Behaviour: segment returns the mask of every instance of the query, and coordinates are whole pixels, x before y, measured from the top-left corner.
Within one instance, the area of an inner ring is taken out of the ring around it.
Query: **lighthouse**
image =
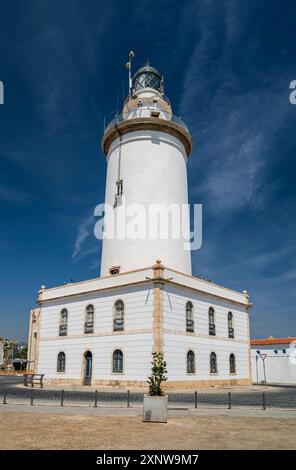
[[[102,149],[106,157],[107,165],[105,204],[108,209],[105,216],[105,235],[103,241],[101,264],[101,276],[125,272],[153,265],[156,259],[160,259],[165,265],[187,274],[191,274],[191,253],[185,243],[189,238],[189,221],[187,175],[187,162],[192,146],[192,139],[187,127],[180,118],[174,115],[170,101],[164,93],[164,81],[160,73],[147,62],[144,66],[137,71],[131,80],[129,93],[124,103],[122,111],[107,127],[102,139]],[[132,236],[122,230],[128,223],[128,218],[122,213],[133,212],[133,208],[141,210],[140,224],[142,223],[140,234]],[[114,234],[114,219],[119,221],[118,232]],[[161,226],[168,229],[161,232]]]
[[[158,70],[147,63],[132,76],[130,52],[129,71],[129,90],[121,112],[106,126],[102,139],[102,147],[107,163],[101,276],[48,288],[43,281],[36,300],[37,305],[30,313],[28,360],[31,370],[38,374],[44,374],[44,384],[65,387],[80,386],[138,388],[146,390],[151,368],[151,352],[164,353],[168,372],[167,389],[181,389],[196,390],[200,387],[242,385],[251,384],[251,366],[249,320],[250,305],[248,291],[237,292],[192,274],[189,235],[189,221],[187,175],[187,163],[192,147],[191,135],[182,120],[174,115],[170,102],[164,93],[164,80]],[[169,229],[165,234],[157,229],[159,225]]]

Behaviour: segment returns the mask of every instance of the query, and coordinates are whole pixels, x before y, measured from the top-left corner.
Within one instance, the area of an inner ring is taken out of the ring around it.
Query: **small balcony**
[[[113,331],[123,331],[124,329],[124,322],[123,320],[115,319],[113,323]]]
[[[215,324],[209,324],[209,335],[214,336],[216,335],[216,329]]]
[[[66,336],[67,334],[67,325],[60,325],[59,328],[59,336]]]
[[[194,331],[194,320],[186,320],[186,332],[188,332],[193,333]]]
[[[232,327],[228,327],[228,337],[230,338],[234,338],[234,328]]]

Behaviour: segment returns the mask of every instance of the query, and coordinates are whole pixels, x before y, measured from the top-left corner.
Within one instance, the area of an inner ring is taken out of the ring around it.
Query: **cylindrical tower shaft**
[[[184,248],[189,231],[187,173],[187,158],[191,149],[191,137],[185,125],[173,116],[170,104],[163,94],[161,77],[155,69],[147,65],[136,73],[133,79],[133,95],[127,99],[122,115],[118,117],[107,127],[102,140],[102,147],[107,159],[107,170],[105,203],[107,209],[105,213],[105,236],[103,243],[101,265],[101,276],[152,266],[158,258],[164,265],[191,275],[191,251]],[[117,230],[114,234],[114,220]]]

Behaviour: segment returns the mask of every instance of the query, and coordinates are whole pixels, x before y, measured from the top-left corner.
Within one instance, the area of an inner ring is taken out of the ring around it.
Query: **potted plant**
[[[168,406],[168,396],[164,394],[163,389],[162,391],[161,386],[162,382],[166,381],[167,377],[165,375],[167,372],[166,367],[166,363],[163,354],[159,352],[152,353],[153,358],[152,363],[152,375],[148,378],[149,390],[148,394],[144,395],[143,412],[143,421],[148,422],[167,422]]]

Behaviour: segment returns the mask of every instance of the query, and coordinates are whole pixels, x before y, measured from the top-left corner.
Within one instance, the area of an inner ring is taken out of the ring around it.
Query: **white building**
[[[147,211],[152,207],[161,210],[162,206],[173,204],[179,207],[188,203],[187,176],[187,161],[192,145],[190,133],[182,121],[174,116],[169,102],[163,92],[163,81],[158,71],[148,64],[137,71],[131,82],[132,86],[121,115],[107,126],[102,141],[102,147],[107,159],[107,171],[105,203],[111,207],[104,220],[105,231],[101,263],[101,277],[48,289],[42,286],[37,299],[38,307],[30,313],[29,352],[30,368],[45,375],[45,381],[58,384],[119,385],[123,386],[140,385],[145,386],[151,367],[151,352],[158,351],[164,352],[168,370],[167,388],[187,388],[223,384],[249,384],[251,380],[249,322],[249,298],[247,292],[237,292],[193,276],[191,272],[191,252],[183,247],[189,231],[188,213],[181,222],[183,231],[180,237],[169,236],[165,239],[148,236],[141,237],[119,236],[112,238],[113,216],[117,216],[117,227],[119,231],[126,227],[125,210],[140,206]],[[157,217],[154,212],[152,219],[153,224]]]
[[[252,377],[253,383],[285,384],[296,384],[296,338],[289,337],[287,338],[273,338],[272,336],[266,339],[257,339],[251,340],[252,373]]]
[[[0,364],[1,366],[4,362],[4,345],[3,340],[0,336]]]

